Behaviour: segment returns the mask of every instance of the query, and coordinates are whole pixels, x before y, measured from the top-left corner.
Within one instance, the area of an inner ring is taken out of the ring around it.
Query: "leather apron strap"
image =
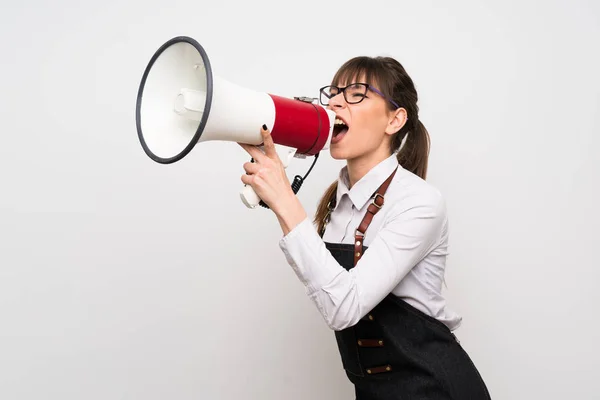
[[[382,184],[377,190],[373,196],[373,202],[369,205],[366,213],[361,223],[355,232],[354,262],[354,267],[363,255],[363,241],[365,233],[374,216],[381,208],[384,204],[384,195],[397,170],[397,167],[393,172]]]

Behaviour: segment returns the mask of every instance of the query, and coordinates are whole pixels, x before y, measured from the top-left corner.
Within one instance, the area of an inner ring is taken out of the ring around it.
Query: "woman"
[[[412,81],[401,64],[391,58],[356,57],[346,62],[335,75],[331,85],[321,89],[321,104],[334,111],[337,117],[330,152],[334,159],[346,159],[346,165],[322,198],[314,218],[315,228],[292,190],[284,169],[275,151],[268,127],[263,126],[264,153],[256,147],[240,144],[255,161],[243,164],[246,174],[241,177],[242,183],[250,185],[276,215],[283,231],[280,247],[312,300],[335,335],[346,374],[355,387],[356,399],[490,399],[485,383],[452,332],[461,323],[461,318],[447,308],[442,292],[448,243],[448,224],[444,200],[437,190],[425,182],[429,148],[428,132],[419,120],[416,91]]]

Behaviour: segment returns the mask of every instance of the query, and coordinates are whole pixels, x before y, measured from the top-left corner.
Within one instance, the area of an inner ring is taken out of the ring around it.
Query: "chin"
[[[333,159],[340,160],[346,160],[348,157],[348,152],[339,147],[335,147],[334,146],[330,147],[330,154]]]
[[[337,160],[341,160],[345,159],[344,157],[340,156],[337,152],[333,151],[330,151],[330,154],[333,159]]]

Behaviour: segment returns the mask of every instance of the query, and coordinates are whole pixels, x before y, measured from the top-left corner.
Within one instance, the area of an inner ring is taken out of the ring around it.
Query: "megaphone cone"
[[[214,140],[238,142],[255,145],[263,144],[260,128],[264,123],[269,127],[274,143],[291,148],[290,155],[300,157],[315,155],[329,147],[335,118],[334,113],[311,101],[287,98],[253,90],[234,84],[214,74],[207,53],[196,40],[186,36],[180,36],[167,41],[155,52],[144,72],[139,88],[136,107],[136,121],[138,136],[143,149],[150,158],[158,163],[167,164],[179,161],[188,154],[197,143]],[[249,207],[254,207],[261,201],[248,185],[241,193],[242,200]],[[282,160],[286,166],[289,160]]]

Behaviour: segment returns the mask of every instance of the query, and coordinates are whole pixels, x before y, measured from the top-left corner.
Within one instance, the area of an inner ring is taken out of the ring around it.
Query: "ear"
[[[399,108],[390,113],[390,117],[386,128],[385,133],[389,135],[392,135],[398,132],[406,123],[408,119],[407,112],[404,108]]]

